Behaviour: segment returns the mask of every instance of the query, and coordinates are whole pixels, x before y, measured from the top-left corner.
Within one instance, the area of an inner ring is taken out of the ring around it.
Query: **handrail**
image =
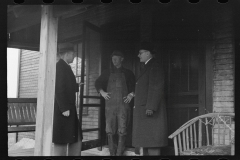
[[[8,98],[8,103],[37,103],[37,98]]]
[[[167,138],[171,138],[171,139],[173,138],[189,126],[197,121],[202,118],[210,117],[223,116],[235,116],[235,113],[224,113],[220,112],[222,113],[210,113],[202,115],[201,115],[190,120],[185,123],[178,129]]]
[[[102,99],[101,98],[100,96],[83,96],[83,98],[98,99]]]

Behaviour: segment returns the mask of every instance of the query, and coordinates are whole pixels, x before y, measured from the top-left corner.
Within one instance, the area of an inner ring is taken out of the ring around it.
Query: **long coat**
[[[57,143],[62,144],[77,142],[79,133],[78,129],[80,129],[80,134],[82,140],[82,136],[81,127],[79,124],[75,103],[75,97],[76,97],[75,93],[79,91],[76,81],[75,77],[71,69],[71,67],[63,60],[61,59],[57,62],[56,67],[56,73],[55,94],[54,112],[53,127],[53,143]],[[67,118],[61,114],[66,111],[70,109],[70,114]]]
[[[167,134],[167,120],[165,100],[164,87],[164,73],[160,64],[153,58],[148,62],[138,78],[136,82],[135,93],[135,97],[133,115],[133,146],[138,147],[160,147],[167,146],[168,142]],[[146,116],[146,109],[153,110],[153,116]]]

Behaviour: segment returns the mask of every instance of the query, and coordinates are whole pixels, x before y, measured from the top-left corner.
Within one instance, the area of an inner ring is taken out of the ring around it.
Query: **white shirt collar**
[[[151,57],[150,59],[148,59],[145,63],[145,65],[152,59]]]

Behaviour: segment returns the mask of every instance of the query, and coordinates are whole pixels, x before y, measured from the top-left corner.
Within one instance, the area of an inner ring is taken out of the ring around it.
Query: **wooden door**
[[[168,120],[168,131],[169,135],[176,131],[179,127],[192,118],[205,113],[205,90],[204,55],[199,47],[198,43],[194,42],[185,42],[183,43],[171,44],[163,56],[164,66],[166,73],[167,112]],[[173,144],[172,140],[169,140],[169,145],[172,146]]]

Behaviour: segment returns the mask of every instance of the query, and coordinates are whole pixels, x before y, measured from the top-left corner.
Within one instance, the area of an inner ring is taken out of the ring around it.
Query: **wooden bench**
[[[37,102],[37,98],[8,98],[8,133],[19,132],[28,132],[35,131],[36,119],[36,112]]]
[[[234,128],[235,124],[234,120],[235,114],[233,113],[211,113],[203,115],[194,118],[190,120],[184,124],[172,134],[168,137],[174,140],[174,145],[175,155],[234,155],[234,142],[235,132]]]

